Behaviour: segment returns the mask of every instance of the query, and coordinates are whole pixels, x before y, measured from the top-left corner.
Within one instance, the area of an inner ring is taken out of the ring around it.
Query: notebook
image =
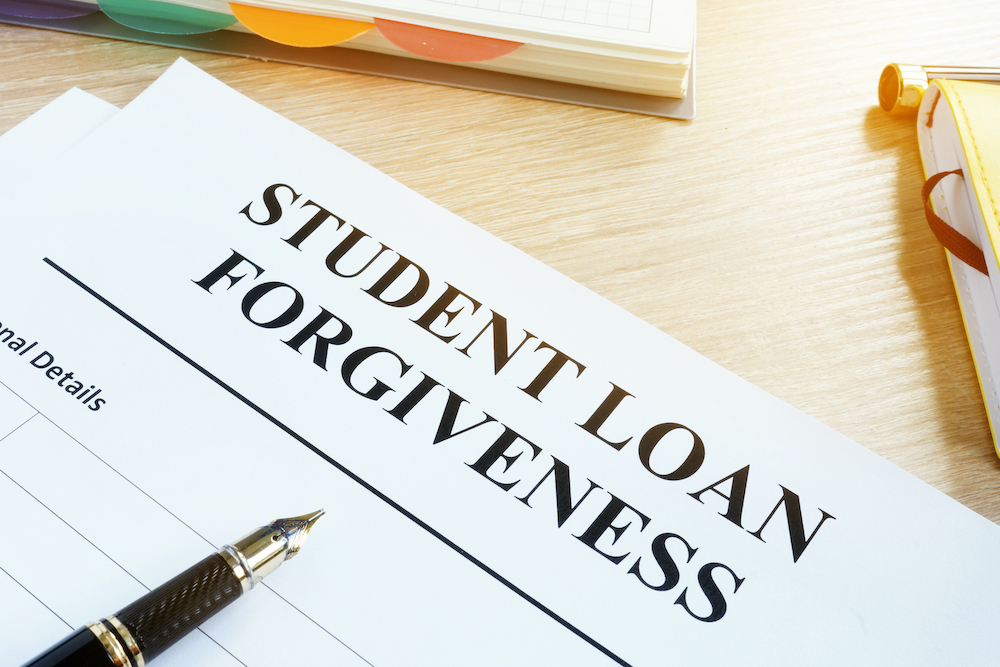
[[[924,96],[918,117],[918,138],[926,178],[942,177],[928,183],[932,228],[948,250],[948,258],[978,376],[995,445],[999,453],[1000,405],[997,386],[1000,381],[1000,291],[997,247],[1000,240],[1000,86],[985,83],[939,79],[932,82]],[[935,223],[934,213],[944,224]]]
[[[69,20],[64,29],[71,30],[79,18],[99,11],[118,24],[150,36],[186,36],[233,32],[262,37],[269,42],[308,51],[325,46],[371,56],[398,57],[418,63],[439,64],[482,72],[488,81],[502,75],[666,100],[685,99],[690,89],[695,27],[695,0],[377,0],[371,4],[333,0],[272,1],[253,6],[214,0],[34,0],[5,0],[0,3],[0,20]],[[301,58],[312,59],[314,54],[300,54]]]

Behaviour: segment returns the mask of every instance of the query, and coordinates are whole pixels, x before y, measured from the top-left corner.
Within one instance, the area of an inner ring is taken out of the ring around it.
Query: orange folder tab
[[[267,39],[284,45],[303,47],[320,47],[334,45],[351,39],[373,28],[374,24],[357,21],[281,11],[239,4],[230,3],[229,7],[235,16],[246,28]]]
[[[375,18],[375,23],[384,37],[398,47],[416,55],[435,60],[451,62],[477,62],[489,60],[509,54],[522,45],[518,42],[495,39]]]

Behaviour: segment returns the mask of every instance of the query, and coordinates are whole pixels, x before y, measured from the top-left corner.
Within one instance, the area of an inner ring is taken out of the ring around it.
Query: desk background
[[[995,0],[755,0],[700,0],[696,120],[669,120],[415,83],[0,25],[0,133],[74,85],[122,107],[181,55],[234,88],[354,154],[426,196],[615,302],[716,362],[876,452],[995,522],[1000,522],[1000,472],[943,250],[926,226],[919,195],[922,175],[913,119],[885,116],[877,106],[876,87],[881,68],[889,62],[1000,66],[1000,4]]]

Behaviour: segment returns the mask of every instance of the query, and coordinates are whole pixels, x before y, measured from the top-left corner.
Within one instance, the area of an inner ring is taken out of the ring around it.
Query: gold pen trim
[[[884,68],[880,77],[878,92],[879,105],[888,114],[915,113],[919,108],[923,96],[931,80],[941,78],[956,80],[1000,83],[1000,68],[981,67],[923,66],[892,63]]]
[[[125,649],[120,643],[118,639],[112,631],[101,622],[87,623],[87,626],[100,642],[116,667],[132,667],[133,663]]]
[[[891,114],[914,112],[919,108],[922,97],[928,85],[928,79],[923,67],[893,63],[884,68],[879,81],[878,94],[879,104],[884,111]]]
[[[226,562],[240,583],[242,594],[247,593],[254,586],[253,573],[242,554],[232,547],[227,545],[217,552]]]
[[[109,621],[125,644],[125,650],[131,654],[136,667],[144,667],[145,662],[141,651],[137,643],[126,626],[119,621],[115,616],[109,616],[104,620]]]

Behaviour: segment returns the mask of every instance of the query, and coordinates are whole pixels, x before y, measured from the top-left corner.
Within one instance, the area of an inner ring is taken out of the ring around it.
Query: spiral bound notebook
[[[1000,268],[997,263],[1000,250],[1000,98],[1000,85],[965,81],[939,79],[933,81],[924,95],[917,123],[919,145],[929,190],[928,194],[939,223],[929,214],[933,230],[948,250],[948,259],[979,380],[995,446],[1000,455],[1000,396]]]

